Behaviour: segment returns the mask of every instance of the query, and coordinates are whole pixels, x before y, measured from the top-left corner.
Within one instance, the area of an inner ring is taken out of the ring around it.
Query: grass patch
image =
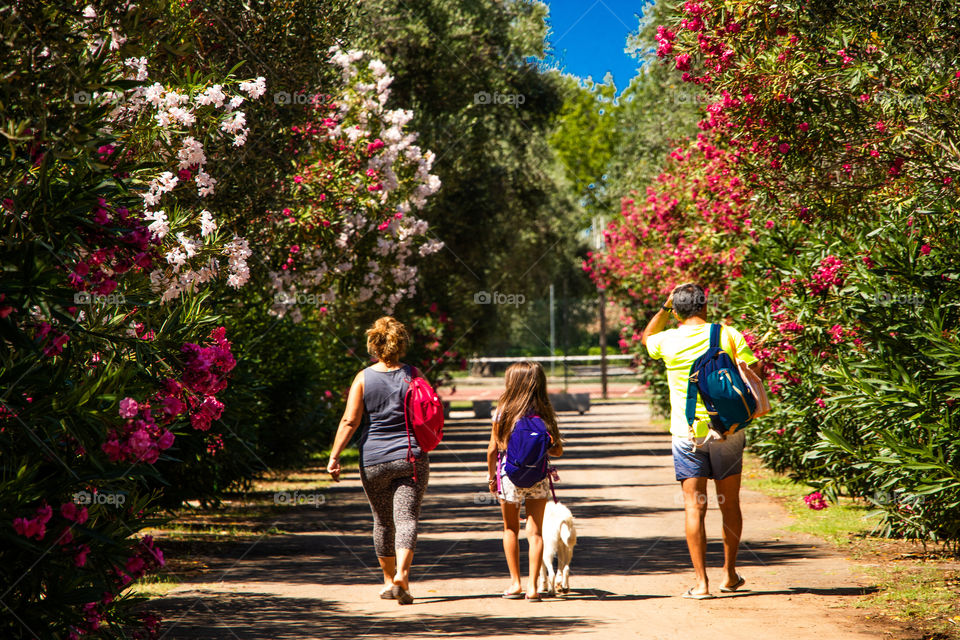
[[[149,574],[137,580],[130,585],[128,593],[129,595],[145,597],[161,597],[179,585],[180,581],[177,576],[171,574],[162,573],[158,574]]]
[[[945,569],[939,566],[919,566],[910,564],[905,566],[867,567],[866,572],[876,579],[879,592],[856,603],[856,607],[876,610],[883,617],[920,626],[925,632],[925,637],[960,638],[960,571]]]
[[[947,553],[926,548],[917,542],[882,538],[872,535],[879,516],[869,516],[872,507],[842,496],[839,501],[820,511],[809,510],[802,498],[812,491],[810,487],[763,467],[757,457],[747,454],[744,459],[743,487],[771,496],[781,503],[792,517],[787,529],[815,536],[827,541],[858,560],[869,564],[860,568],[875,582],[878,592],[855,600],[852,606],[871,611],[869,617],[878,617],[895,622],[914,634],[908,637],[926,640],[960,640],[960,564]]]
[[[848,498],[841,497],[837,503],[831,503],[828,508],[818,511],[810,509],[802,499],[814,490],[804,484],[795,482],[788,477],[774,472],[763,466],[758,458],[748,453],[744,455],[743,482],[745,488],[752,489],[778,499],[794,518],[788,528],[793,531],[814,535],[825,539],[838,546],[845,546],[868,535],[876,526],[878,521],[877,517],[868,515],[872,508]]]

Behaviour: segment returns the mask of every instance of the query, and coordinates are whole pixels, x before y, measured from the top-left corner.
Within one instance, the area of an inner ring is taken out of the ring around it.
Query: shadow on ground
[[[265,593],[219,592],[224,587],[210,583],[245,583],[260,591],[259,582],[320,586],[327,595],[339,585],[369,584],[373,597],[382,578],[372,546],[370,509],[359,486],[354,482],[324,489],[325,503],[319,507],[301,506],[278,509],[269,514],[268,522],[287,533],[231,542],[163,541],[167,556],[202,561],[207,567],[198,575],[180,577],[182,585],[203,584],[203,590],[175,593],[146,605],[162,615],[170,631],[163,638],[379,638],[401,635],[396,618],[351,613],[332,601],[316,598],[287,598]],[[484,473],[483,449],[489,428],[472,421],[451,423],[445,449],[431,453],[431,460],[444,465],[424,504],[415,567],[415,580],[462,580],[465,575],[478,579],[504,576],[500,513],[480,486],[473,485],[461,471]],[[616,593],[591,588],[600,576],[619,575],[670,574],[689,571],[690,561],[679,516],[674,529],[659,537],[639,537],[627,524],[605,536],[580,536],[572,568],[577,583],[567,599],[640,600],[677,595]],[[405,611],[415,612],[414,621],[404,615],[402,635],[428,638],[528,634],[558,635],[593,625],[596,620],[548,614],[536,609],[521,617],[455,614],[436,617],[417,604],[498,597],[482,593],[445,595],[441,593],[423,596]],[[560,465],[581,469],[620,467],[607,461],[616,457],[668,457],[661,432],[643,431],[655,446],[620,446],[597,426],[599,419],[568,431],[571,447]],[[639,505],[629,501],[585,496],[576,490],[593,486],[560,484],[557,491],[579,520],[621,517],[617,522],[682,509],[678,504]],[[826,552],[788,541],[745,541],[739,557],[743,566],[788,565]],[[777,594],[862,595],[867,589],[819,589],[796,587],[788,591],[746,591],[725,597],[742,597]],[[708,566],[722,566],[722,545],[718,539],[708,546]],[[672,481],[672,472],[664,467],[664,485]],[[648,465],[629,464],[623,467],[635,469]]]
[[[548,614],[519,616],[453,615],[436,616],[424,613],[398,620],[388,616],[352,615],[330,601],[309,598],[285,598],[259,593],[205,593],[198,595],[171,596],[152,604],[151,609],[166,619],[164,639],[218,640],[231,638],[245,640],[304,638],[377,639],[391,637],[409,637],[428,638],[482,636],[493,637],[523,634],[552,636],[587,627],[595,622],[587,618],[556,616]],[[497,597],[492,594],[477,597]]]

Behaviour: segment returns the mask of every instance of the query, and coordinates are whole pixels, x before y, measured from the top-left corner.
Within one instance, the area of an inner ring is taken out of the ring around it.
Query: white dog
[[[544,514],[542,532],[544,545],[539,592],[553,595],[558,591],[566,594],[569,590],[569,577],[570,567],[577,538],[573,517],[569,509],[560,503],[548,500]],[[553,556],[557,555],[557,567],[555,572],[553,566]]]

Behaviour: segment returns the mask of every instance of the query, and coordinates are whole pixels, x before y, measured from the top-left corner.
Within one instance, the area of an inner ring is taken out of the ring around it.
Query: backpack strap
[[[709,348],[711,349],[720,348],[721,344],[721,339],[722,325],[718,323],[712,323],[710,331],[710,339]]]
[[[410,392],[409,385],[416,376],[416,370],[410,365],[405,365],[405,372],[409,377],[407,378],[408,388],[403,398],[403,404],[406,432],[408,440],[408,446],[407,459],[413,466],[413,480],[415,484],[417,481],[416,458],[412,455],[412,443],[410,431],[409,407],[407,397]]]
[[[696,415],[696,407],[698,394],[698,390],[692,374],[688,376],[688,383],[686,401],[686,419],[691,432],[692,433]],[[691,365],[691,373],[692,371],[693,365]]]
[[[415,484],[417,480],[416,459],[412,453],[412,444],[410,432],[410,426],[406,399],[404,399],[404,410],[405,424],[408,441],[408,448],[407,459],[413,466],[413,480]]]
[[[698,397],[698,380],[694,380],[693,369],[695,362],[691,366],[691,373],[688,377],[688,384],[686,400],[685,416],[687,421],[691,440],[695,440],[693,427],[696,420],[696,408]],[[719,349],[721,344],[722,325],[718,323],[711,323],[708,350],[713,349]],[[705,406],[707,406],[707,400],[703,399]],[[712,411],[712,406],[707,408]]]

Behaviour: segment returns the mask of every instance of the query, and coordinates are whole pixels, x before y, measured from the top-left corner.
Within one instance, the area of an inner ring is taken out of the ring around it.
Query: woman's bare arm
[[[339,457],[342,452],[346,447],[362,420],[364,408],[363,404],[364,380],[362,370],[356,377],[351,387],[344,412],[339,425],[331,452],[327,470],[335,481],[339,481],[339,476],[341,471]]]

